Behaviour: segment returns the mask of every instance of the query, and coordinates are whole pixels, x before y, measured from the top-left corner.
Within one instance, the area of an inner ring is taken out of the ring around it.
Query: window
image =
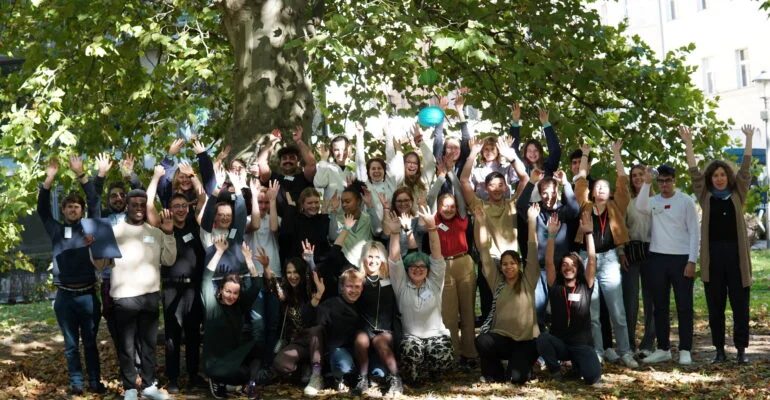
[[[735,51],[736,58],[737,76],[737,80],[738,88],[742,88],[748,86],[750,82],[749,59],[749,54],[747,49],[739,49]]]
[[[668,2],[669,12],[668,17],[669,15],[669,20],[675,20],[677,17],[677,7],[676,0],[669,0]]]
[[[702,62],[703,78],[704,78],[703,89],[706,94],[714,94],[716,91],[715,73],[713,69],[713,62],[711,57],[703,58]]]
[[[697,1],[697,5],[698,11],[701,11],[707,9],[707,0],[695,0]]]

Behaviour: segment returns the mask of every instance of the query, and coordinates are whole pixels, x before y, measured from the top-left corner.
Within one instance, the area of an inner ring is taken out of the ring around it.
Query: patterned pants
[[[453,349],[451,339],[448,335],[425,338],[421,338],[409,335],[405,335],[401,342],[401,356],[403,376],[409,382],[415,382],[436,374],[450,369],[453,364]]]

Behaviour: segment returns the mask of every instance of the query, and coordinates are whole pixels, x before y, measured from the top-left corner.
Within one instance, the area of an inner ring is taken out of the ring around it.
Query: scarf
[[[732,193],[729,189],[725,189],[721,190],[715,188],[711,190],[712,197],[713,196],[721,200],[725,200],[729,199]]]

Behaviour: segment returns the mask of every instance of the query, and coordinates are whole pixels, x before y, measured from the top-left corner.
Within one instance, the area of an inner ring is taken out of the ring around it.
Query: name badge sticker
[[[437,228],[438,228],[445,232],[447,232],[449,229],[449,227],[442,223],[437,226]]]
[[[380,282],[381,287],[391,286],[391,283],[389,279],[381,279]]]
[[[569,293],[568,296],[568,300],[572,302],[579,302],[581,299],[581,294],[579,293]]]
[[[189,233],[185,235],[184,234],[183,239],[184,243],[187,243],[193,239],[194,237],[192,233]]]
[[[430,298],[432,294],[430,290],[423,290],[419,295],[420,298],[424,300],[426,300]]]
[[[71,239],[72,237],[72,227],[64,227],[64,238],[67,239]]]
[[[284,180],[290,181],[294,181],[294,176],[284,176]]]
[[[234,228],[230,230],[228,235],[228,239],[234,239],[236,235],[237,231],[238,230]]]
[[[143,243],[152,244],[156,243],[155,242],[155,240],[154,236],[148,235],[143,237]]]

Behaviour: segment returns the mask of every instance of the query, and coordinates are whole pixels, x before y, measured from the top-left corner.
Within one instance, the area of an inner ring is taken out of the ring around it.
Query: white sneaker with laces
[[[686,350],[681,350],[680,353],[679,360],[679,364],[682,365],[691,365],[692,361],[691,352]]]
[[[607,361],[612,362],[617,362],[620,358],[613,348],[607,348],[604,353],[604,357]]]
[[[303,393],[308,396],[314,396],[318,394],[323,388],[323,381],[321,375],[311,375],[311,376],[307,385],[304,389]]]
[[[632,352],[626,352],[621,358],[622,361],[625,366],[631,368],[638,368],[639,364],[634,360]]]
[[[642,362],[647,363],[657,363],[671,360],[672,358],[670,350],[657,349],[657,350],[648,356],[643,359]]]

